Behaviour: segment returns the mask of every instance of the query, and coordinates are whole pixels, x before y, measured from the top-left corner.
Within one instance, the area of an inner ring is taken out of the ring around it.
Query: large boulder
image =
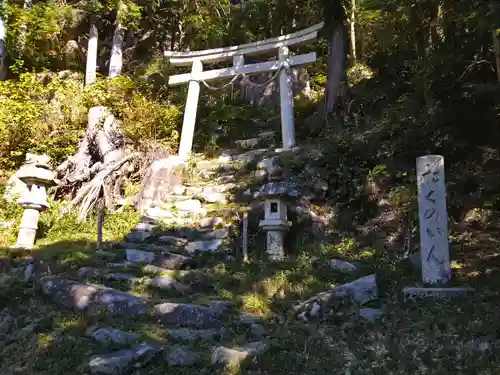
[[[229,348],[227,347],[221,346],[214,349],[212,355],[211,360],[212,364],[221,363],[233,365],[237,365],[246,359],[260,355],[264,353],[269,349],[269,345],[264,342],[252,342],[240,347]]]
[[[130,349],[125,349],[106,354],[93,356],[89,363],[90,370],[92,374],[112,375],[118,375],[126,373],[132,369],[142,367],[147,363],[158,353],[163,349],[158,345],[147,343],[141,343]]]
[[[160,202],[166,199],[168,195],[180,186],[186,170],[186,164],[184,160],[177,156],[171,156],[154,161],[148,169],[143,179],[138,197],[137,207],[142,213],[156,202]]]
[[[351,282],[333,288],[328,291],[317,294],[305,301],[297,304],[293,307],[293,309],[303,321],[308,321],[308,317],[312,317],[318,315],[325,305],[327,305],[337,299],[348,299],[362,305],[378,298],[378,291],[375,274],[363,277],[362,277]]]
[[[106,344],[113,343],[113,344],[122,345],[134,343],[139,340],[139,335],[135,333],[131,332],[127,332],[112,328],[106,327],[91,326],[85,331],[86,336],[91,337],[98,342]]]
[[[166,324],[183,325],[198,328],[219,328],[221,325],[221,314],[211,307],[193,304],[183,303],[175,303],[167,302],[165,303],[159,304],[154,307],[155,314],[162,322]]]
[[[46,277],[41,279],[41,284],[43,293],[51,298],[56,303],[60,305],[78,310],[103,310],[112,315],[122,315],[133,316],[144,315],[148,313],[148,307],[145,300],[134,295],[111,288],[100,285],[92,284],[85,284],[75,281],[57,277]]]

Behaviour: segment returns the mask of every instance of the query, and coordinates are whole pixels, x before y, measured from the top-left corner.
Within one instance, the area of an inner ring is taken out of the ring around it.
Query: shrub
[[[140,91],[132,80],[125,76],[108,79],[99,78],[96,84],[83,87],[83,76],[77,73],[62,72],[58,74],[46,73],[37,74],[31,73],[22,73],[18,80],[9,80],[0,82],[0,145],[0,170],[10,170],[19,166],[27,152],[47,153],[52,159],[56,166],[75,151],[79,140],[86,128],[88,109],[93,106],[102,105],[108,107],[119,119],[124,132],[136,144],[158,142],[170,148],[175,148],[178,140],[177,124],[181,114],[179,108],[167,102],[151,99],[151,94]]]

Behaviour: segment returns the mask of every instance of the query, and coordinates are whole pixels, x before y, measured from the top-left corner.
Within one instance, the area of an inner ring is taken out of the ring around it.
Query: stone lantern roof
[[[55,184],[55,175],[50,169],[49,163],[50,159],[47,155],[39,155],[27,153],[26,160],[24,165],[18,170],[17,175],[18,178],[27,184],[37,182],[44,185],[51,185]]]
[[[32,164],[21,168],[18,172],[17,177],[24,182],[28,184],[29,183],[38,182],[45,185],[50,185],[54,184],[55,177],[53,172],[49,168],[39,164],[38,165]]]
[[[254,194],[254,198],[262,199],[277,198],[297,198],[299,195],[299,191],[295,190],[291,183],[284,181],[280,181],[276,182],[270,182],[262,186],[259,191]]]

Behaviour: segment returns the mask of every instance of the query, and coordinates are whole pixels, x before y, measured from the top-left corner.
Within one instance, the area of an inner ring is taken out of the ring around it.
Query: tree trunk
[[[346,51],[345,40],[346,32],[344,23],[338,23],[334,29],[331,35],[328,46],[328,70],[327,81],[325,85],[325,121],[336,114],[339,95],[342,82],[345,76]]]
[[[27,25],[23,23],[20,27],[19,44],[19,52],[20,58],[22,58],[26,44]],[[32,4],[32,0],[25,0],[24,3],[24,10],[31,8]]]
[[[85,80],[85,85],[91,84],[96,81],[97,60],[98,38],[98,31],[94,20],[91,18],[90,27],[88,40],[87,57],[86,69]]]
[[[109,71],[109,77],[114,77],[121,74],[123,65],[123,56],[122,52],[123,48],[124,32],[123,26],[118,21],[114,32],[110,62]]]
[[[494,30],[493,31],[493,37],[494,49],[496,65],[497,75],[498,82],[500,83],[500,29],[496,29]]]
[[[351,12],[350,25],[350,29],[351,53],[351,58],[353,63],[357,63],[356,46],[356,35],[355,26],[356,4],[356,0],[350,0],[352,1]]]
[[[0,80],[5,80],[7,75],[6,58],[6,44],[5,46],[6,30],[5,21],[2,15],[0,13]],[[0,10],[3,10],[3,0],[0,0]]]

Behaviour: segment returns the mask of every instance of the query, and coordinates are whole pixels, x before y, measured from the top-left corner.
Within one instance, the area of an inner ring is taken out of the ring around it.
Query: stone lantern
[[[254,195],[264,202],[264,220],[259,221],[259,226],[267,232],[267,252],[272,260],[280,260],[284,258],[284,238],[285,234],[289,229],[292,223],[287,220],[287,200],[293,197],[297,197],[298,193],[282,182],[271,182],[261,187],[261,189]]]
[[[48,164],[51,159],[45,155],[37,155],[27,153],[25,164],[21,167],[17,173],[17,177],[27,185],[27,191],[20,198],[18,202],[24,209],[21,223],[15,248],[22,248],[29,249],[34,245],[38,223],[41,211],[48,208],[46,187],[54,184],[54,175]]]

